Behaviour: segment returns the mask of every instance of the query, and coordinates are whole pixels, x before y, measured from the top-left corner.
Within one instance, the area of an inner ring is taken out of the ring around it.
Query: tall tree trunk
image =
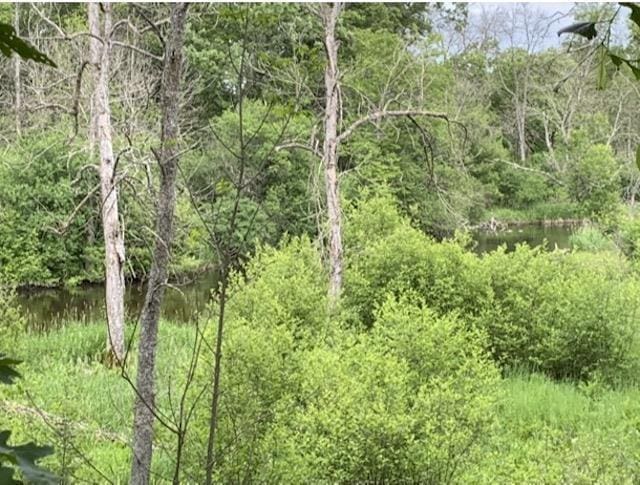
[[[13,55],[14,71],[14,100],[15,126],[17,138],[21,136],[21,86],[20,73],[21,75],[20,67],[21,63],[19,55]],[[14,27],[16,35],[20,36],[19,29],[20,24],[19,17],[19,3],[14,3]]]
[[[100,27],[100,7],[95,2],[88,5],[89,25],[93,40],[102,39],[101,46],[97,60],[96,69],[97,74],[94,88],[95,124],[95,136],[99,143],[99,152],[100,158],[99,171],[101,187],[101,208],[105,254],[105,302],[107,317],[107,360],[113,363],[121,363],[124,358],[124,292],[125,288],[124,275],[125,249],[123,232],[119,220],[117,184],[116,179],[117,162],[113,154],[111,118],[109,99],[109,81],[111,44],[110,35],[112,24],[112,4],[102,3],[103,19],[102,33]]]
[[[90,153],[93,155],[98,134],[97,127],[98,113],[96,103],[97,98],[96,93],[99,76],[99,68],[101,61],[102,44],[101,40],[100,17],[100,3],[92,2],[87,4],[88,13],[89,31],[91,35],[89,38],[89,64],[94,68],[93,85],[93,94],[90,101],[90,124],[88,133]]]
[[[325,105],[323,157],[322,161],[325,174],[326,201],[329,226],[329,258],[330,270],[329,297],[334,304],[339,298],[342,286],[343,260],[342,230],[338,166],[338,149],[339,95],[338,46],[335,30],[337,21],[342,7],[340,3],[322,5],[321,12],[324,28],[324,43],[327,57],[325,67]]]
[[[186,12],[188,3],[173,4],[171,16],[171,31],[165,47],[162,81],[162,114],[161,145],[157,157],[161,175],[157,204],[156,237],[151,270],[141,320],[137,381],[137,394],[135,406],[131,483],[135,485],[149,484],[153,447],[153,429],[155,402],[155,367],[158,326],[162,301],[168,273],[168,267],[173,236],[173,224],[175,205],[175,189],[179,154],[177,145],[179,133],[178,121]]]

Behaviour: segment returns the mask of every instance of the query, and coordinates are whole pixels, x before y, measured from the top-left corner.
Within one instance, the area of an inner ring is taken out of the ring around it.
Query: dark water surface
[[[18,302],[26,317],[30,327],[39,329],[55,327],[67,321],[71,321],[88,323],[106,320],[104,300],[104,284],[91,284],[73,288],[61,288],[22,290],[18,292]],[[176,284],[166,288],[162,311],[163,318],[176,322],[185,323],[192,321],[205,309],[217,282],[217,274],[211,271],[186,284]],[[146,289],[145,285],[137,283],[127,285],[125,299],[125,308],[128,319],[133,320],[138,318],[143,305]]]
[[[484,230],[473,233],[473,238],[477,244],[474,250],[479,254],[489,252],[495,250],[502,244],[506,244],[508,251],[514,251],[516,244],[525,243],[532,247],[542,245],[545,240],[547,247],[552,250],[557,247],[559,249],[566,249],[570,248],[570,237],[574,233],[578,226],[554,226],[528,225],[494,232]]]
[[[81,286],[73,289],[61,288],[20,291],[18,300],[31,328],[49,328],[57,326],[66,321],[89,322],[102,321],[106,320],[104,304],[104,286],[99,284]],[[516,244],[525,242],[532,246],[540,245],[546,240],[548,248],[570,248],[569,238],[576,228],[564,226],[546,226],[533,225],[496,232],[479,231],[472,234],[477,244],[475,251],[480,254],[494,250],[501,244],[506,244],[509,251],[513,250]],[[167,288],[163,305],[163,317],[175,322],[186,323],[192,321],[205,309],[217,282],[216,273],[212,270],[190,283]],[[128,318],[133,320],[138,317],[143,304],[145,292],[144,285],[138,283],[127,286],[125,305]]]

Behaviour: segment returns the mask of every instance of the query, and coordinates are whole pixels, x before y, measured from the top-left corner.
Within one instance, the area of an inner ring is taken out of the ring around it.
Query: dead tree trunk
[[[97,3],[89,3],[88,8],[89,26],[93,41],[100,44],[99,50],[92,45],[91,54],[98,56],[90,60],[94,63],[96,73],[93,97],[95,111],[95,120],[91,123],[96,130],[92,137],[98,141],[100,158],[99,171],[101,187],[101,210],[105,251],[105,302],[107,318],[107,361],[120,364],[124,358],[124,292],[125,288],[124,275],[125,249],[123,232],[119,220],[117,183],[116,179],[117,161],[113,155],[111,116],[109,101],[109,81],[111,46],[110,34],[112,23],[112,4],[104,3],[101,8]],[[103,24],[100,30],[100,7],[103,12]]]
[[[338,166],[338,154],[339,92],[338,47],[335,29],[342,5],[338,3],[322,5],[321,13],[324,29],[324,43],[326,52],[325,77],[325,103],[324,126],[324,138],[322,164],[324,169],[327,211],[329,227],[329,246],[328,244],[330,272],[329,296],[333,303],[339,298],[342,286],[343,260],[342,229]]]
[[[161,147],[156,156],[160,169],[160,183],[157,202],[156,237],[152,263],[145,301],[141,317],[141,330],[139,348],[137,382],[137,396],[135,406],[131,483],[135,485],[145,485],[149,483],[153,449],[152,445],[155,402],[155,366],[158,328],[161,306],[168,275],[168,267],[173,236],[173,224],[175,204],[175,190],[179,155],[177,146],[179,133],[178,118],[179,111],[186,12],[188,4],[180,3],[172,6],[170,38],[166,41],[162,79],[162,107]]]
[[[21,94],[20,65],[21,63],[19,55],[13,55],[14,69],[14,100],[15,124],[16,134],[18,138],[21,136]],[[19,29],[19,3],[14,3],[14,29],[17,36],[20,36]]]

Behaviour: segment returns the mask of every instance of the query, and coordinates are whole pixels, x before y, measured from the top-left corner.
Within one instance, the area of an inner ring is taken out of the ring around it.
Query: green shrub
[[[356,247],[347,246],[344,298],[345,306],[358,314],[361,321],[366,325],[371,325],[376,307],[382,304],[390,292],[399,297],[411,294],[418,300],[442,313],[453,311],[474,315],[479,309],[478,303],[489,297],[487,279],[480,269],[480,260],[456,241],[436,242],[401,219],[392,216],[391,209],[380,208],[382,202],[374,200],[361,206],[350,220],[347,232],[362,235],[362,244],[356,237]],[[377,235],[369,234],[377,228],[381,228]],[[381,212],[385,220],[381,222]]]
[[[617,249],[615,243],[600,230],[592,225],[589,225],[581,227],[570,236],[570,240],[571,246],[574,250],[594,252],[607,251],[614,251]]]
[[[640,356],[636,350],[639,283],[624,259],[616,253],[587,253],[547,252],[521,245],[511,254],[503,248],[482,257],[474,255],[458,242],[436,243],[408,225],[405,221],[393,217],[393,211],[380,202],[361,205],[349,222],[353,227],[347,230],[357,235],[355,248],[347,248],[347,265],[345,275],[344,306],[356,315],[355,321],[371,326],[375,311],[391,293],[432,309],[442,315],[452,312],[459,313],[469,326],[478,326],[487,332],[495,360],[503,367],[522,366],[543,371],[556,378],[587,379],[597,372],[615,380],[632,375]],[[370,219],[374,227],[383,227],[377,237],[367,224]]]
[[[629,272],[628,266],[617,255],[548,253],[522,245],[511,254],[500,249],[483,258],[483,267],[491,279],[492,300],[487,303],[478,322],[489,333],[495,358],[503,365],[538,369],[558,378],[586,379],[596,370],[611,376],[629,371],[638,359],[636,354],[639,282]]]
[[[262,248],[248,269],[246,277],[235,279],[225,329],[216,468],[216,477],[220,482],[345,481],[364,480],[395,482],[408,478],[434,484],[451,479],[466,461],[466,452],[477,445],[493,424],[498,374],[485,350],[486,341],[482,334],[468,329],[454,317],[439,318],[433,311],[385,296],[367,332],[340,326],[340,316],[334,316],[332,328],[327,327],[326,281],[317,250],[306,240],[296,239],[279,249]],[[208,430],[208,406],[199,407],[189,445],[189,473],[202,473]],[[207,379],[212,359],[206,357],[199,379]],[[207,329],[208,342],[216,328]]]
[[[289,415],[296,396],[300,361],[302,349],[313,347],[322,343],[327,329],[327,289],[325,276],[318,252],[307,238],[295,238],[280,248],[261,247],[246,269],[246,275],[236,274],[229,289],[230,296],[226,312],[221,381],[220,416],[216,446],[216,473],[219,480],[224,483],[247,480],[272,481],[273,467],[280,449],[279,443],[269,444],[269,433],[278,420]],[[208,434],[209,409],[207,405],[198,408],[188,446],[189,469],[196,477],[204,472]],[[202,359],[198,380],[208,387],[213,366],[211,353],[206,352]],[[212,323],[206,331],[205,340],[215,346],[218,308],[212,306]]]
[[[618,165],[614,157],[611,147],[603,144],[589,146],[585,151],[581,150],[574,160],[574,165],[568,173],[568,189],[571,197],[581,205],[586,216],[600,218],[614,211],[619,201],[619,184]]]

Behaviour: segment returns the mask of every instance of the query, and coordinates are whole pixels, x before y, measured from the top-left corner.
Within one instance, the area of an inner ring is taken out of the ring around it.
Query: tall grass
[[[57,473],[71,482],[87,480],[92,483],[102,483],[105,479],[101,472],[114,481],[126,483],[129,469],[131,427],[133,419],[134,389],[122,376],[120,369],[108,369],[102,363],[102,355],[105,345],[105,324],[67,324],[61,328],[43,333],[26,333],[19,338],[12,353],[25,361],[18,367],[23,377],[17,386],[0,388],[0,406],[6,412],[15,442],[31,440],[55,445],[56,454],[45,462]],[[192,327],[162,321],[159,337],[157,401],[162,412],[168,415],[175,409],[188,368],[196,330]],[[158,479],[171,477],[172,464],[171,451],[164,454],[160,446],[154,466]],[[137,342],[134,336],[127,374],[135,383]],[[157,429],[157,435],[170,443],[171,437],[161,429]]]

